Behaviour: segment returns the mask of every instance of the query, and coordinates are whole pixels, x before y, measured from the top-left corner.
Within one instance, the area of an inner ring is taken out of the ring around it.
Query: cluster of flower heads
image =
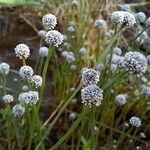
[[[116,48],[114,48],[111,61],[111,68],[114,72],[115,71],[119,68],[119,69],[122,68],[127,71],[135,74],[140,75],[144,74],[147,70],[148,64],[148,62],[145,56],[139,52],[136,51],[132,52],[133,51],[126,52],[124,56],[121,56],[122,52],[117,46]]]
[[[81,90],[81,95],[82,103],[90,107],[93,105],[97,106],[101,106],[100,105],[103,98],[103,90],[98,87],[100,86],[95,85],[98,83],[99,79],[99,72],[94,69],[90,69],[87,68],[83,69],[82,74],[82,82],[85,87],[84,86]]]
[[[113,50],[113,52],[111,62],[111,69],[113,72],[120,68],[123,62],[123,56],[121,56],[122,52],[122,51],[119,47],[115,47]]]
[[[64,39],[64,36],[58,31],[53,29],[55,28],[57,24],[57,20],[56,16],[55,16],[52,14],[47,14],[43,16],[42,20],[42,24],[45,30],[41,30],[38,32],[38,36],[39,36],[44,39],[45,39],[46,43],[47,43],[56,47],[57,47],[62,44],[62,43]],[[44,52],[44,58],[46,54]]]
[[[19,101],[22,105],[26,105],[27,104],[33,106],[31,105],[36,104],[39,99],[39,93],[36,91],[31,91],[27,92],[24,92],[20,94],[18,99]]]
[[[136,22],[135,16],[131,13],[127,11],[116,11],[112,13],[111,16],[111,20],[112,22],[126,25],[130,27],[132,27]]]

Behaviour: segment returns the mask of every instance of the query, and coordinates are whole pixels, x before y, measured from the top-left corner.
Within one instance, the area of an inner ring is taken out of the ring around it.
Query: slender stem
[[[56,144],[51,148],[49,149],[52,150],[56,150],[68,137],[69,139],[69,137],[76,128],[83,118],[85,113],[83,112],[85,111],[82,111],[78,118],[71,127],[68,131]]]
[[[22,58],[23,67],[24,65],[25,67],[26,63],[25,58]]]
[[[52,50],[50,47],[49,50],[48,55],[44,64],[44,67],[42,77],[43,81],[40,91],[40,97],[38,105],[38,110],[40,106],[43,99],[45,86],[46,82],[46,76],[48,69],[50,59],[52,51]]]
[[[17,121],[13,119],[12,121],[12,125],[13,124],[16,136],[18,146],[18,150],[22,150],[22,145],[21,144],[20,137],[17,127],[16,123]]]
[[[41,145],[41,143],[49,134],[52,128],[55,124],[61,115],[65,110],[66,108],[70,103],[77,93],[78,93],[82,86],[82,84],[79,84],[79,85],[71,96],[65,103],[56,116],[52,123],[51,123],[46,131],[44,136],[43,137],[42,141],[40,142],[39,143],[36,147],[35,150],[38,150],[40,145]]]
[[[32,136],[33,132],[32,127],[31,117],[29,112],[29,108],[28,107],[26,113],[27,117],[27,121],[28,129],[28,134],[29,138],[28,136],[29,142],[28,143],[27,150],[31,150],[32,140]]]
[[[93,150],[94,148],[94,136],[95,132],[94,131],[95,117],[95,110],[94,106],[92,106],[91,111],[91,140],[90,149]]]

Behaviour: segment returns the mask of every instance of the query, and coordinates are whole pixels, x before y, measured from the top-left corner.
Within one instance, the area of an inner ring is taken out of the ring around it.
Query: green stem
[[[95,117],[95,108],[94,105],[91,109],[91,138],[90,136],[91,140],[90,149],[93,150],[94,150],[94,136],[95,132],[94,131]]]
[[[38,105],[38,110],[40,106],[43,99],[45,86],[46,82],[46,76],[48,69],[50,59],[52,51],[52,50],[50,47],[49,50],[48,55],[45,61],[44,66],[42,77],[43,81],[40,91],[40,97]]]
[[[20,136],[18,131],[16,123],[17,121],[16,120],[14,121],[14,119],[12,120],[12,123],[14,127],[15,133],[16,134],[17,144],[18,144],[18,150],[22,150],[22,146],[20,141]],[[16,119],[16,118],[15,118]]]
[[[41,143],[43,140],[44,142],[44,140],[49,134],[52,128],[55,124],[61,115],[65,110],[66,108],[70,103],[77,93],[78,93],[82,86],[82,84],[80,84],[76,89],[69,99],[68,99],[58,113],[52,123],[51,123],[46,131],[44,137],[43,135],[42,141],[40,141],[38,145],[36,146],[35,150],[38,150],[40,145],[41,145]]]
[[[78,118],[71,127],[68,131],[56,144],[51,148],[50,149],[50,150],[54,150],[58,149],[59,146],[68,138],[69,138],[72,133],[76,128],[79,124],[83,118],[85,116],[82,114],[85,114],[84,111],[82,111]]]
[[[25,67],[26,63],[25,58],[22,58],[23,67],[24,65]]]

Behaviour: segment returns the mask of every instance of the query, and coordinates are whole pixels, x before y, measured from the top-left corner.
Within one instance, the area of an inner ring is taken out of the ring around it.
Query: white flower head
[[[101,73],[105,68],[104,64],[103,63],[99,63],[98,65],[97,63],[96,70],[99,71]]]
[[[121,23],[122,24],[124,20],[124,15],[123,11],[116,11],[112,13],[111,16],[111,21],[115,23]]]
[[[23,115],[25,111],[25,109],[21,104],[17,104],[13,107],[12,111],[14,115],[14,116],[19,117]]]
[[[125,25],[130,26],[128,27],[132,27],[136,22],[135,16],[131,13],[129,12],[124,12],[124,21]]]
[[[1,63],[0,64],[0,73],[1,75],[5,75],[9,74],[10,69],[10,65],[7,63],[3,62]]]
[[[81,90],[81,95],[82,103],[86,105],[91,107],[92,105],[99,106],[100,106],[101,102],[103,98],[103,90],[101,89],[96,85],[89,85],[87,86],[82,89]]]
[[[107,28],[107,24],[106,21],[102,19],[99,19],[95,21],[94,26],[100,29],[106,29]]]
[[[65,56],[66,61],[69,63],[74,62],[76,60],[73,52],[70,51],[66,53],[68,54]]]
[[[10,103],[14,101],[13,96],[9,94],[8,94],[4,96],[3,95],[2,99],[4,102],[5,103]]]
[[[57,24],[57,20],[56,16],[55,16],[52,14],[47,14],[43,16],[42,21],[43,26],[46,30],[50,30],[54,28],[55,28],[55,27]]]
[[[146,72],[147,68],[147,60],[145,56],[139,52],[133,52],[129,51],[131,52],[127,52],[124,57],[123,60],[123,64],[122,64],[123,66],[126,70],[136,74],[142,74]]]
[[[115,47],[113,50],[113,54],[115,54],[119,56],[122,54],[122,50],[118,47]]]
[[[129,122],[132,126],[139,127],[141,126],[141,121],[138,117],[134,117],[134,116],[130,118]]]
[[[45,41],[49,44],[51,44],[55,46],[56,47],[57,47],[61,44],[62,44],[64,37],[61,33],[56,30],[52,30],[47,32]]]
[[[116,104],[120,105],[124,105],[127,101],[127,95],[125,94],[120,94],[116,96],[115,99]]]
[[[146,16],[144,12],[138,12],[137,14],[136,12],[136,17],[139,22],[142,23],[146,20]]]
[[[76,64],[75,66],[74,64],[70,66],[70,69],[73,71],[77,69]]]
[[[44,38],[46,38],[47,31],[43,30],[39,30],[38,32],[38,36]]]
[[[19,57],[19,59],[23,59],[23,58],[27,59],[28,58],[30,54],[30,50],[28,46],[25,44],[19,44],[15,47],[14,51],[15,50],[16,57]]]
[[[82,79],[83,85],[87,86],[88,85],[97,84],[99,80],[99,72],[94,69],[86,69],[82,71]]]
[[[36,91],[30,91],[28,92],[24,92],[20,94],[18,99],[20,103],[24,105],[27,104],[31,106],[35,104],[36,104],[39,99],[39,93]]]
[[[121,5],[119,5],[120,10],[125,11],[129,11],[130,13],[131,10],[129,5],[125,4]]]
[[[83,56],[87,54],[87,49],[84,47],[83,47],[79,49],[79,53]]]
[[[40,47],[39,51],[39,55],[42,57],[47,57],[49,49],[45,46],[41,46],[43,47]]]
[[[126,11],[116,11],[112,13],[111,18],[112,22],[126,25],[130,27],[134,25],[136,22],[135,16],[131,13]]]
[[[142,85],[141,88],[141,93],[146,95],[150,96],[150,86],[144,85]]]
[[[33,69],[29,66],[23,66],[21,67],[19,73],[21,78],[22,77],[24,79],[28,79],[28,80],[32,77],[33,73]]]
[[[75,30],[76,30],[74,26],[69,26],[67,29],[67,31],[71,32],[75,32]]]
[[[38,75],[34,75],[33,77],[32,75],[31,82],[36,88],[37,88],[41,86],[42,86],[42,77]]]

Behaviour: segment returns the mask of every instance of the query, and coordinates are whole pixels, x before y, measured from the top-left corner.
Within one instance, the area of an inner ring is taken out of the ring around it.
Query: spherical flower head
[[[117,66],[117,67],[121,67],[121,66],[123,62],[123,57],[121,56],[119,56],[115,54],[114,55],[113,53],[112,58],[111,64],[113,64]]]
[[[13,107],[12,111],[15,117],[19,117],[23,115],[25,111],[25,109],[21,104],[17,104]]]
[[[121,5],[119,5],[119,8],[123,11],[129,11],[130,13],[131,10],[129,5],[125,4]]]
[[[148,27],[150,26],[150,17],[148,17],[145,22],[145,26]]]
[[[79,49],[79,53],[83,56],[86,55],[87,51],[88,50],[84,47],[83,47]]]
[[[105,67],[103,63],[101,63],[97,65],[96,68],[97,71],[102,72],[105,68]]]
[[[42,57],[47,57],[49,49],[45,46],[41,46],[43,47],[40,47],[39,51],[39,55]]]
[[[71,32],[75,32],[75,30],[76,30],[74,26],[69,26],[67,29],[67,31]]]
[[[59,32],[56,30],[52,30],[47,32],[45,41],[49,44],[51,44],[55,46],[56,47],[57,47],[61,44],[62,44],[64,36]]]
[[[36,91],[30,91],[28,92],[24,92],[20,94],[18,99],[21,104],[26,105],[26,104],[31,106],[35,104],[36,104],[39,99],[39,93]]]
[[[0,64],[0,73],[1,75],[5,75],[9,74],[10,69],[10,65],[4,62],[3,62],[1,63]]]
[[[112,22],[126,25],[130,27],[132,27],[136,22],[136,20],[133,14],[129,12],[125,11],[116,11],[112,13],[111,18]]]
[[[139,22],[142,23],[146,20],[146,16],[145,13],[141,12],[137,12],[139,13],[136,13],[136,17]]]
[[[57,24],[57,20],[56,16],[55,16],[52,14],[47,14],[43,16],[42,21],[43,26],[46,30],[50,30],[54,28],[55,28],[56,24]]]
[[[122,24],[124,20],[124,12],[122,11],[116,11],[112,13],[111,16],[111,21],[115,23],[119,23]]]
[[[123,62],[123,66],[126,70],[136,74],[140,74],[140,75],[146,72],[147,68],[147,61],[146,57],[142,54],[141,53],[134,51],[136,52],[130,52],[132,51],[128,52],[127,52],[124,57]]]
[[[142,88],[141,93],[144,94],[148,96],[150,96],[150,86],[142,85],[141,88]]]
[[[119,56],[122,54],[122,50],[118,47],[115,47],[113,50],[113,54],[115,54]]]
[[[68,63],[71,63],[75,61],[76,60],[73,52],[69,51],[71,52],[68,52],[65,58]]]
[[[64,59],[67,55],[69,53],[67,51],[63,51],[61,54],[62,57],[63,55]]]
[[[42,86],[42,77],[38,75],[34,75],[33,77],[32,75],[31,82],[36,88],[37,88],[41,86]]]
[[[95,21],[94,26],[100,29],[106,29],[107,28],[107,24],[106,21],[102,19],[99,19]]]
[[[14,101],[13,96],[9,94],[8,94],[4,96],[3,95],[2,99],[4,103],[10,103]]]
[[[115,99],[116,104],[120,105],[124,105],[127,101],[127,95],[125,94],[120,94],[116,96]]]
[[[96,85],[89,85],[87,86],[81,90],[81,95],[82,103],[86,105],[91,107],[92,105],[99,106],[100,106],[101,102],[103,98],[103,90],[101,89]]]
[[[138,117],[134,117],[134,116],[130,118],[129,122],[132,126],[139,127],[141,126],[141,121]]]
[[[128,27],[132,27],[136,22],[135,16],[131,13],[129,12],[124,12],[124,21],[125,25],[130,26]]]
[[[76,70],[77,69],[76,65],[71,65],[70,68],[72,71]]]
[[[88,85],[92,85],[93,83],[93,85],[98,83],[99,79],[99,72],[94,69],[86,69],[82,71],[82,79],[83,85],[87,86]]]
[[[30,54],[30,50],[29,47],[25,44],[19,44],[15,47],[14,51],[15,50],[16,57],[19,57],[19,59],[23,59],[23,58],[27,59]]]
[[[24,91],[24,92],[29,90],[29,86],[27,85],[23,85],[22,87],[22,91]]]
[[[19,73],[21,78],[22,77],[24,79],[25,79],[29,80],[31,78],[33,74],[33,69],[29,66],[23,66],[21,67]]]
[[[43,30],[39,30],[41,31],[38,31],[38,36],[42,38],[46,38],[47,31]]]

